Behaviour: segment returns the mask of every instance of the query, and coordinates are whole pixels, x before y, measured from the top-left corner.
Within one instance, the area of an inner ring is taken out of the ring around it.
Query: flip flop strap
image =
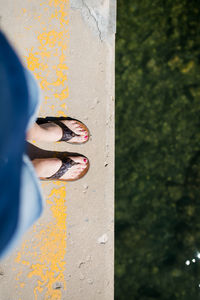
[[[58,179],[62,177],[68,170],[69,169],[73,166],[77,164],[79,164],[69,158],[65,158],[63,159],[62,160],[62,164],[60,168],[55,174],[51,176],[46,178],[47,179]]]
[[[53,122],[57,124],[57,125],[61,127],[63,133],[62,138],[58,141],[68,141],[73,138],[73,137],[77,135],[78,134],[76,134],[65,125],[65,124],[58,120],[54,120]]]
[[[55,119],[57,118],[55,117],[46,117],[44,118],[38,118],[36,122],[40,125],[41,124],[48,123],[46,122],[51,122],[56,123],[60,128],[61,126],[62,132],[62,138],[58,141],[66,141],[66,142],[73,138],[74,136],[78,136],[78,135],[68,128],[65,124],[60,121],[61,120],[64,119],[62,120],[66,120],[69,118],[60,118],[60,120]]]

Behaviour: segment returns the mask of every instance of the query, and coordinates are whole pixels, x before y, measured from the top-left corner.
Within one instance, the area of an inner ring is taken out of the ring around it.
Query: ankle
[[[56,173],[59,168],[61,167],[62,163],[60,159],[56,158],[46,158],[42,159],[34,159],[32,162],[33,165],[35,169],[36,173],[38,177],[49,177]]]
[[[40,125],[42,140],[45,141],[50,141],[52,142],[60,140],[62,137],[62,131],[60,127],[53,123],[45,123]]]

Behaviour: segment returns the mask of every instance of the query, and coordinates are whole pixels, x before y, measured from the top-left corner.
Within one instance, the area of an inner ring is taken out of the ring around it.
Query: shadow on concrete
[[[81,156],[85,157],[84,155],[74,152],[68,152],[48,151],[40,148],[32,144],[27,142],[26,148],[26,152],[30,159],[31,160],[33,160],[37,158],[49,158],[56,157],[61,159],[67,156]]]

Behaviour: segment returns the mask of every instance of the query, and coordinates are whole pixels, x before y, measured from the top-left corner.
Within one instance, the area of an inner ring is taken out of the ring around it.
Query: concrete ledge
[[[46,202],[46,208],[42,217],[32,229],[27,233],[22,242],[13,254],[1,264],[3,274],[0,279],[1,300],[16,299],[26,300],[39,299],[58,299],[91,300],[96,299],[109,300],[113,299],[114,253],[114,66],[116,1],[84,1],[72,0],[70,9],[68,1],[56,0],[31,1],[9,0],[5,1],[0,0],[1,16],[1,23],[3,28],[13,42],[23,58],[25,63],[37,76],[44,94],[44,101],[41,106],[40,115],[58,115],[63,114],[75,117],[86,123],[91,132],[91,140],[86,144],[79,146],[64,144],[49,144],[41,143],[36,145],[42,148],[52,150],[80,152],[90,159],[91,167],[89,173],[82,180],[69,184],[60,184],[55,182],[42,184]]]

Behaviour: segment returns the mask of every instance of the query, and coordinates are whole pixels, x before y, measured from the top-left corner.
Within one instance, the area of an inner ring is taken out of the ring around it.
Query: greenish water
[[[116,230],[115,271],[115,299],[146,300],[195,300],[200,299],[200,260],[197,256],[200,251],[200,1],[168,0],[170,1],[128,0],[118,0],[118,11],[116,53]]]

